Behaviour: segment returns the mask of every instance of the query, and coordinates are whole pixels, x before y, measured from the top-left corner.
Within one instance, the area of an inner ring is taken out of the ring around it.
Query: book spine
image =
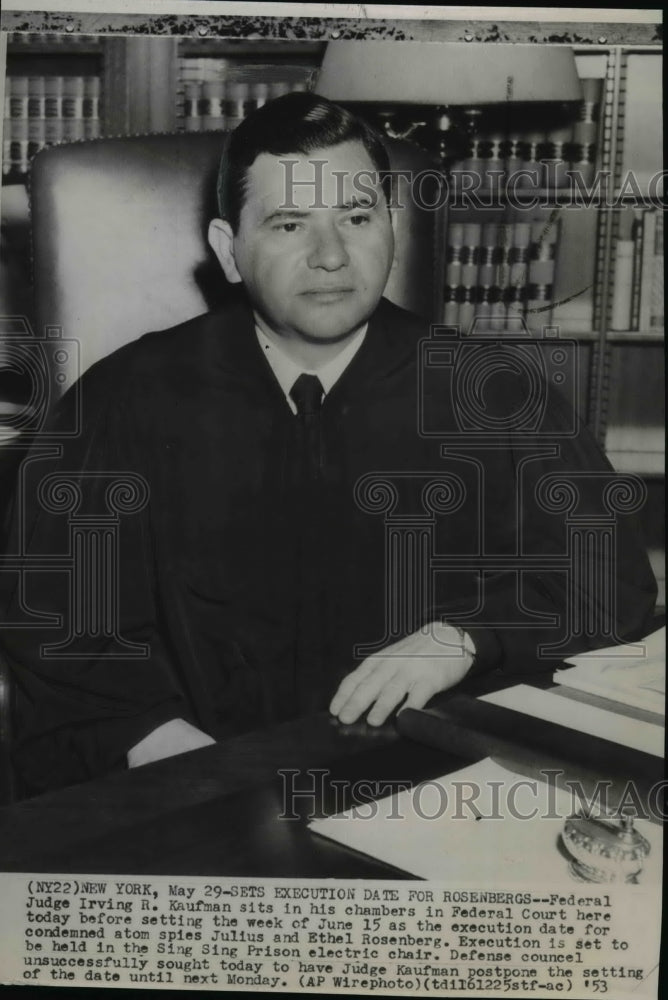
[[[45,146],[45,82],[43,77],[39,76],[28,77],[28,156],[30,160]]]
[[[201,130],[200,100],[201,100],[202,84],[200,81],[195,81],[189,80],[184,83],[184,101],[183,124],[185,132],[197,132]]]
[[[573,128],[570,124],[548,130],[544,135],[543,158],[543,182],[546,189],[553,191],[566,187],[568,183],[567,173],[570,168],[573,142]]]
[[[201,86],[200,112],[201,116],[201,128],[205,130],[222,130],[226,127],[225,104],[225,80],[216,80],[214,81],[204,81]]]
[[[588,78],[581,80],[583,91],[584,99],[580,107],[578,119],[574,125],[571,170],[578,173],[585,185],[591,184],[595,176],[599,136],[599,126],[600,108],[603,84],[603,79]]]
[[[84,137],[87,139],[94,139],[99,137],[101,132],[100,113],[100,94],[101,82],[99,77],[95,76],[84,77],[83,115],[84,121]]]
[[[542,160],[544,140],[544,132],[533,131],[525,134],[522,139],[522,147],[523,157],[521,182],[518,186],[522,188],[539,188],[542,183]]]
[[[611,329],[617,331],[624,331],[629,330],[631,321],[631,305],[633,278],[634,241],[618,239],[616,243],[614,268],[611,319]]]
[[[639,331],[640,315],[640,301],[643,254],[643,213],[639,210],[635,210],[632,230],[633,256],[631,301],[630,330]]]
[[[47,76],[45,80],[45,141],[47,145],[57,144],[63,140],[63,76]]]
[[[7,82],[9,93],[9,172],[25,173],[28,168],[28,77],[9,77]]]
[[[475,308],[476,332],[489,330],[495,305],[498,300],[498,288],[495,283],[497,270],[496,265],[496,248],[498,232],[498,225],[494,223],[482,224],[481,233],[481,244],[479,248],[478,287],[478,293]]]
[[[496,242],[494,258],[495,268],[495,299],[490,317],[489,326],[491,330],[504,330],[507,323],[507,309],[510,286],[510,261],[513,236],[513,224],[504,222],[497,225]]]
[[[481,225],[477,223],[464,224],[462,256],[461,281],[459,296],[458,324],[463,335],[467,335],[470,331],[474,320],[478,293],[478,271],[479,249],[481,237]]]
[[[457,326],[459,307],[458,298],[458,291],[461,284],[462,254],[464,231],[463,225],[457,223],[450,225],[448,233],[448,244],[446,250],[446,265],[444,295],[444,303],[443,322],[447,325]]]
[[[524,155],[522,141],[519,135],[511,134],[506,137],[504,144],[504,165],[506,181],[511,191],[516,181],[520,187],[518,174],[523,169],[524,161]]]
[[[531,235],[531,223],[515,223],[513,230],[513,241],[510,252],[509,284],[507,298],[507,328],[513,330],[520,326],[519,320],[523,317],[525,309],[526,289],[528,278],[528,254]]]
[[[10,131],[11,127],[10,108],[10,86],[11,78],[7,77],[6,81],[4,103],[3,138],[2,163],[2,171],[3,177],[9,174],[11,170],[11,148]]]
[[[236,128],[253,108],[253,103],[251,100],[249,83],[242,81],[232,81],[228,83],[225,108],[225,116],[228,130],[232,130]]]
[[[269,99],[269,83],[262,81],[256,81],[252,86],[251,96],[255,109],[261,108]]]
[[[538,220],[531,223],[531,240],[529,252],[528,284],[526,310],[529,325],[532,330],[539,331],[543,326],[551,324],[552,316],[553,291],[559,229],[558,220],[548,223]]]
[[[500,131],[495,131],[485,135],[484,158],[482,184],[484,188],[494,195],[501,195],[506,176],[505,155],[505,134]]]
[[[656,210],[649,209],[642,212],[642,256],[640,280],[639,325],[639,330],[646,331],[651,328],[652,298],[652,292],[655,250],[656,224]]]
[[[83,100],[84,96],[84,77],[72,76],[63,78],[63,141],[68,142],[76,141],[84,138]]]
[[[650,328],[662,328],[664,324],[664,269],[663,224],[663,212],[657,212],[655,234],[652,283],[651,305]]]

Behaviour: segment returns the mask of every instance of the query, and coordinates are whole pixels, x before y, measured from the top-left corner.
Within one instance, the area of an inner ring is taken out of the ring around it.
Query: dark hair
[[[220,163],[217,187],[218,204],[221,217],[227,220],[236,234],[246,193],[248,171],[259,154],[285,155],[297,152],[303,155],[348,141],[357,140],[363,144],[382,180],[389,180],[390,167],[388,154],[380,136],[371,126],[345,109],[323,97],[307,92],[295,92],[275,99],[249,115],[227,138]]]

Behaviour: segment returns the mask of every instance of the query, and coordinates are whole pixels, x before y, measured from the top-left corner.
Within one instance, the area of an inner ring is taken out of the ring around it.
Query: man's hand
[[[180,718],[171,720],[161,725],[127,752],[127,760],[129,769],[135,767],[202,747],[214,744],[216,741],[208,735],[186,721]]]
[[[373,725],[381,725],[392,711],[406,698],[403,708],[421,708],[437,693],[448,689],[462,680],[472,665],[474,652],[471,640],[461,635],[454,627],[435,622],[428,626],[428,631],[418,631],[364,660],[360,666],[343,679],[330,705],[330,712],[346,724],[354,722],[373,704],[366,721]]]

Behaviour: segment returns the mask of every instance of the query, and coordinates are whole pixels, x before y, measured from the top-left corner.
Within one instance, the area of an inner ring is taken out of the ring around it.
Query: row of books
[[[551,323],[554,279],[559,236],[559,220],[534,219],[530,221],[503,223],[451,223],[447,237],[443,322],[448,325],[457,326],[465,333],[469,332],[475,319],[476,331],[511,329],[523,319],[531,329],[538,330]]]
[[[584,185],[591,184],[595,176],[599,138],[603,79],[582,79],[584,99],[579,107],[577,119],[555,113],[547,126],[544,111],[538,121],[535,114],[519,118],[517,111],[509,106],[505,122],[500,125],[492,119],[482,120],[474,136],[470,139],[465,157],[454,164],[452,170],[454,185],[463,173],[480,177],[480,187],[494,191],[505,188],[509,183],[519,187],[558,189],[570,186],[569,172],[578,175]]]
[[[181,59],[180,76],[182,87],[182,100],[177,97],[177,120],[185,131],[233,129],[251,112],[267,102],[292,91],[309,89],[312,69],[304,66],[250,64],[245,66],[233,60],[213,57],[193,58]]]
[[[26,172],[32,157],[42,148],[54,144],[98,137],[100,133],[100,78],[96,76],[69,76],[46,75],[42,76],[8,76],[6,80],[3,137],[3,175]]]
[[[656,209],[635,210],[630,239],[620,238],[616,241],[611,323],[611,329],[626,331],[645,331],[662,328],[664,323],[664,269],[663,234],[663,212]]]
[[[83,45],[87,47],[93,45],[101,45],[101,36],[92,34],[80,34],[73,32],[30,32],[17,31],[8,33],[8,43],[10,46],[61,45],[71,46]]]

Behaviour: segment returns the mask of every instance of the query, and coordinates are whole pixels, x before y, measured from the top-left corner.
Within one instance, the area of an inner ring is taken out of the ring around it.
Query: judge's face
[[[377,170],[361,142],[349,141],[307,155],[295,154],[276,156],[265,153],[258,156],[248,172],[246,196],[241,212],[238,232],[233,234],[228,223],[215,219],[209,237],[229,281],[243,281],[259,319],[276,333],[288,339],[334,344],[355,332],[368,320],[383,293],[393,258],[393,232],[387,204],[377,180]]]

